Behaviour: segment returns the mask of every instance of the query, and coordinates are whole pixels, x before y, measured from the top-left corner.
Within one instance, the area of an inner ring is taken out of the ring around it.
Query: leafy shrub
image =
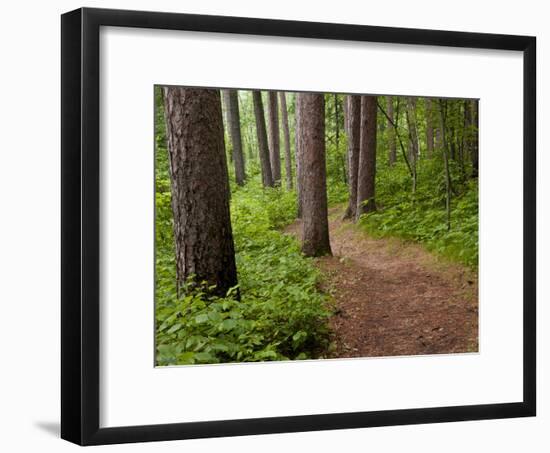
[[[478,191],[477,180],[468,180],[462,177],[461,170],[455,162],[451,162],[451,173],[454,193],[451,198],[451,229],[447,230],[445,202],[446,196],[444,174],[441,161],[437,159],[421,161],[418,171],[418,185],[415,195],[411,191],[411,179],[404,164],[391,167],[381,165],[377,174],[377,192],[376,199],[378,211],[364,216],[360,220],[360,226],[375,236],[395,236],[425,244],[432,251],[476,269],[478,264]]]
[[[280,229],[296,218],[295,193],[276,189],[263,189],[255,176],[243,187],[232,187],[231,209],[241,301],[236,301],[231,292],[224,298],[210,297],[202,286],[189,283],[183,287],[178,296],[175,281],[175,265],[169,192],[157,193],[156,217],[156,360],[158,365],[171,365],[316,358],[322,355],[328,345],[327,308],[327,297],[316,289],[319,275],[311,260],[301,254],[298,242],[293,236],[283,234]]]

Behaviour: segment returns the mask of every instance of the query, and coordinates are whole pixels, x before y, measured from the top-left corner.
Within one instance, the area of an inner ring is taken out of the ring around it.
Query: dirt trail
[[[329,211],[330,238],[333,256],[320,258],[315,261],[325,276],[321,289],[332,293],[336,308],[330,322],[336,348],[331,357],[358,357],[473,352],[478,351],[478,286],[476,274],[461,266],[445,263],[419,245],[406,243],[396,239],[373,239],[350,223],[342,221],[342,209],[334,208]],[[299,235],[301,225],[297,222],[287,228],[287,232]]]

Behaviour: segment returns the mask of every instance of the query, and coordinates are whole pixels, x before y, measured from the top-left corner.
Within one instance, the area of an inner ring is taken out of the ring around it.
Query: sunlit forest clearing
[[[163,87],[155,87],[156,362],[158,366],[215,363],[476,352],[478,348],[477,266],[478,262],[478,100],[450,99]]]

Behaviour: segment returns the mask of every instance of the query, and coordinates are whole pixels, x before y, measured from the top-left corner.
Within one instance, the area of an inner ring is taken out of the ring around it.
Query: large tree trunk
[[[243,186],[246,178],[244,158],[242,144],[238,96],[237,90],[223,90],[228,127],[232,145],[232,153],[235,171],[236,184]]]
[[[479,100],[472,100],[472,121],[473,125],[472,136],[471,163],[472,161],[472,177],[477,179],[479,172]]]
[[[348,206],[344,215],[344,219],[355,219],[357,208],[357,186],[359,161],[360,143],[361,119],[361,96],[348,96],[348,105],[347,109],[348,113],[348,119],[347,123],[348,135],[347,147],[348,157],[348,163],[349,197]]]
[[[290,140],[289,124],[288,119],[288,115],[285,92],[279,92],[280,104],[282,124],[285,152],[285,162],[286,182],[286,186],[289,191],[293,188],[292,167],[291,149]]]
[[[209,285],[214,285],[213,294],[224,297],[230,288],[237,285],[237,276],[231,223],[230,219],[228,173],[224,147],[224,134],[220,94],[218,90],[165,87],[164,91],[165,113],[167,128],[176,260],[176,268],[178,288],[192,277],[195,283],[199,284],[204,281]]]
[[[302,204],[302,251],[307,256],[319,256],[331,254],[329,238],[326,181],[325,150],[325,121],[324,94],[299,93],[297,99],[299,116],[298,131],[300,152],[299,156],[302,175],[302,186],[301,190]]]
[[[260,91],[255,90],[252,94],[254,107],[256,128],[258,146],[262,177],[262,182],[264,187],[273,187],[274,183],[271,168],[268,144],[263,104]]]
[[[427,148],[426,157],[430,159],[433,155],[434,143],[434,130],[432,116],[433,107],[432,106],[432,101],[430,98],[426,98],[425,110],[426,122],[426,136]]]
[[[278,108],[277,91],[270,91],[268,94],[268,106],[269,128],[269,140],[270,160],[273,180],[275,185],[279,185],[281,180],[280,146],[280,134],[279,129]]]
[[[377,129],[377,96],[361,96],[361,111],[360,144],[358,168],[356,221],[363,214],[376,211],[375,196],[376,157]]]
[[[387,105],[388,125],[387,132],[388,130],[389,146],[389,165],[392,166],[395,164],[397,156],[396,149],[397,151],[396,136],[396,131],[393,123],[397,123],[394,118],[393,96],[387,96]]]

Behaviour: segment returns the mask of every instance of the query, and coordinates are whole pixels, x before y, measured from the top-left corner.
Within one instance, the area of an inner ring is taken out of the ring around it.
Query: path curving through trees
[[[369,236],[355,225],[342,220],[343,209],[339,207],[330,209],[329,216],[330,239],[333,255],[315,259],[323,275],[321,286],[323,290],[332,294],[335,307],[330,322],[335,350],[331,352],[330,357],[363,357],[478,352],[478,286],[476,273],[461,265],[445,262],[435,256],[420,245],[407,243],[393,238],[376,239]],[[286,231],[298,235],[301,229],[298,221],[288,227]]]

